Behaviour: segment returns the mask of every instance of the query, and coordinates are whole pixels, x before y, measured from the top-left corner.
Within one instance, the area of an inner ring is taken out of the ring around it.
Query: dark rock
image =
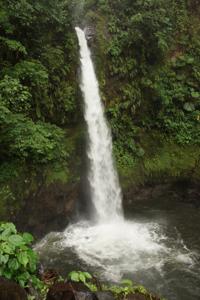
[[[89,41],[94,38],[95,32],[95,31],[94,27],[90,26],[86,26],[84,30],[87,41]]]
[[[70,283],[72,282],[69,282],[65,283],[57,283],[55,284],[49,289],[46,300],[97,300],[97,297],[92,293],[89,290],[85,291],[82,289],[88,288],[83,285],[84,284],[78,283],[74,283],[76,282]]]
[[[22,288],[16,283],[2,277],[0,277],[0,300],[27,300],[27,295],[24,289]]]
[[[66,283],[70,284],[74,291],[75,290],[77,292],[90,292],[90,290],[87,286],[80,282],[77,282],[69,281]]]
[[[65,283],[57,283],[50,287],[50,288],[47,294],[47,296],[46,300],[75,300],[74,292],[69,284]]]
[[[137,293],[133,294],[128,295],[126,299],[129,300],[147,300],[148,299],[145,295]]]
[[[126,298],[126,300],[160,300],[160,298],[155,297],[157,296],[149,295],[150,294],[146,295],[138,293],[133,293],[135,294],[129,294]]]
[[[75,204],[78,197],[78,186],[71,186],[59,183],[55,183],[48,186],[42,185],[38,188],[37,192],[24,201],[24,204],[21,208],[19,214],[16,215],[14,220],[12,220],[17,226],[20,231],[28,231],[32,233],[36,238],[41,238],[49,232],[54,231],[61,231],[68,225],[69,219],[75,207]]]
[[[94,294],[90,292],[75,292],[75,300],[98,300],[98,299],[95,294]]]
[[[95,27],[91,25],[87,26],[89,25],[87,25],[84,30],[85,34],[88,44],[89,47],[92,47],[95,40]]]
[[[112,293],[108,291],[99,291],[95,293],[96,296],[98,300],[115,300],[115,299]]]
[[[171,202],[182,202],[190,204],[198,208],[200,207],[200,187],[199,182],[192,182],[188,179],[183,180],[179,180],[163,183],[155,183],[149,184],[147,183],[141,186],[132,186],[128,188],[124,191],[124,206],[128,209],[133,203],[138,202],[143,203],[147,202],[152,201],[158,202],[165,201],[165,199],[171,199]]]

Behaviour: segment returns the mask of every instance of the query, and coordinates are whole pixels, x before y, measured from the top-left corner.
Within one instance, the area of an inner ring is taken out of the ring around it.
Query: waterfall
[[[87,153],[90,165],[88,177],[90,186],[91,197],[95,210],[95,214],[94,218],[100,223],[118,218],[122,216],[122,210],[121,189],[119,183],[118,176],[114,164],[112,154],[112,140],[111,133],[106,121],[104,114],[104,108],[100,96],[98,82],[95,73],[94,67],[92,62],[91,55],[84,32],[80,28],[76,27],[76,32],[78,37],[80,49],[81,71],[82,75],[81,82],[81,88],[83,95],[85,108],[84,115],[87,125],[88,135],[89,139],[88,144],[88,149]]]
[[[46,258],[50,264],[54,264],[54,260],[59,260],[59,265],[69,264],[69,267],[75,266],[84,270],[86,266],[90,270],[97,272],[102,278],[114,281],[119,281],[123,276],[129,274],[141,279],[142,281],[144,276],[158,278],[163,278],[163,269],[168,266],[171,261],[173,269],[182,262],[186,261],[186,268],[192,266],[193,262],[191,254],[179,236],[175,234],[169,241],[165,233],[167,226],[164,218],[160,224],[158,219],[154,222],[154,213],[149,215],[146,218],[138,219],[135,215],[134,220],[127,220],[123,218],[121,194],[118,177],[115,169],[112,157],[112,141],[111,134],[104,115],[104,110],[99,93],[99,89],[90,53],[84,33],[80,28],[76,28],[77,35],[79,40],[82,76],[81,81],[81,88],[84,98],[85,110],[84,114],[88,130],[88,156],[90,164],[88,177],[90,185],[91,197],[95,208],[94,223],[89,220],[78,220],[77,223],[71,223],[62,233],[51,233],[35,246],[40,255]]]

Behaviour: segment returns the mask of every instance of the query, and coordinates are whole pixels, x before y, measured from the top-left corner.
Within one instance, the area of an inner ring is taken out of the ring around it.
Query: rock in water
[[[16,283],[5,278],[1,277],[0,278],[0,300],[27,300],[27,295],[24,289],[22,288]]]
[[[76,300],[98,300],[98,299],[95,294],[94,294],[90,292],[76,292],[75,295]]]
[[[161,299],[157,297],[149,294],[146,295],[138,293],[134,293],[136,294],[130,294],[125,298],[128,300],[159,300]]]
[[[68,284],[64,283],[56,283],[52,286],[51,286],[47,294],[47,300],[74,300],[74,294],[72,290],[69,286]]]
[[[95,294],[98,300],[115,300],[115,299],[112,293],[108,291],[98,291],[100,292],[96,292]]]
[[[84,289],[86,288],[85,285],[83,290],[82,288],[84,287],[81,285],[83,284],[67,282],[69,283],[57,283],[55,284],[49,289],[46,300],[97,300],[97,297],[92,293],[87,290]]]

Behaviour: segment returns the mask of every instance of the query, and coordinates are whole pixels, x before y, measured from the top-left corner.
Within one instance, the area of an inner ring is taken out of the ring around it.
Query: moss
[[[0,218],[1,220],[5,219],[5,218],[8,213],[8,207],[7,205],[8,201],[14,199],[14,197],[11,191],[9,186],[7,185],[3,186],[2,185],[0,192]]]
[[[15,160],[1,164],[0,169],[0,220],[12,220],[12,217],[16,215],[24,204],[24,202],[29,200],[31,196],[35,194],[43,185],[48,186],[54,183],[61,183],[68,184],[76,182],[80,179],[81,158],[81,154],[83,151],[84,126],[81,125],[73,128],[66,131],[65,147],[67,155],[66,160],[62,162],[58,161],[53,163],[36,165],[32,162],[23,161],[19,160]]]
[[[2,164],[0,170],[0,219],[2,220],[6,219],[8,215],[12,215],[13,214],[20,208],[21,204],[21,195],[25,193],[26,189],[25,187],[26,185],[26,181],[24,176],[26,172],[25,172],[23,164],[16,160],[8,162]]]
[[[51,184],[55,182],[59,182],[66,183],[69,181],[70,177],[69,171],[66,165],[55,164],[55,165],[48,168],[46,172],[46,176],[45,183],[47,185]]]
[[[176,144],[172,142],[167,142],[169,143],[164,144],[160,151],[153,157],[145,160],[144,163],[145,172],[147,176],[153,176],[153,175],[166,177],[172,177],[189,176],[192,170],[195,168],[196,162],[200,154],[200,149],[196,146],[189,146],[181,147]]]
[[[179,145],[172,140],[166,139],[154,132],[154,133],[143,136],[143,142],[142,146],[145,150],[145,154],[143,158],[136,159],[134,165],[130,166],[123,166],[119,167],[119,172],[123,188],[126,188],[131,185],[134,184],[134,185],[143,184],[146,182],[158,182],[177,179],[180,178],[189,178],[192,180],[200,180],[200,173],[199,169],[200,159],[200,147],[191,145],[185,146]]]

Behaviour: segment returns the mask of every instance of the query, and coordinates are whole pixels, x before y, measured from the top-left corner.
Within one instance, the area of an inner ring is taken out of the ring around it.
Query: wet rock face
[[[93,44],[95,40],[95,30],[94,26],[86,26],[84,30],[85,34],[89,47],[91,47]]]
[[[143,202],[151,200],[159,201],[163,201],[164,198],[172,199],[173,204],[173,199],[177,201],[190,204],[196,207],[200,207],[200,186],[199,182],[191,182],[188,180],[177,180],[179,181],[165,183],[161,184],[148,184],[137,187],[131,187],[124,191],[124,206],[127,207],[134,202]]]
[[[22,288],[17,284],[13,282],[2,277],[0,277],[0,300],[27,300],[27,295],[24,289]]]
[[[95,34],[95,30],[93,26],[86,26],[84,30],[86,37],[87,41],[88,41],[94,38]]]
[[[32,233],[36,238],[41,238],[46,234],[52,231],[59,231],[64,229],[68,224],[69,218],[72,214],[74,210],[76,201],[78,197],[78,190],[77,186],[69,186],[64,184],[58,183],[54,183],[47,186],[43,185],[39,187],[35,193],[27,199],[24,200],[24,204],[20,210],[19,214],[16,215],[14,221],[17,226],[18,230],[23,231],[28,231]]]

